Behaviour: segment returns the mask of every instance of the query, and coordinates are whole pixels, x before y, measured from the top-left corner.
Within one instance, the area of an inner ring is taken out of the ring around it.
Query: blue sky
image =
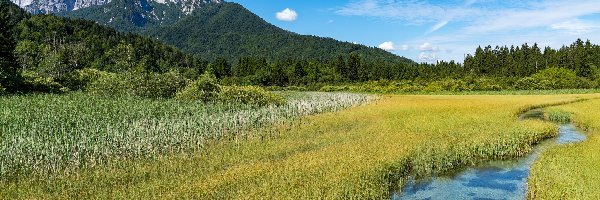
[[[499,45],[519,45],[526,43],[557,48],[563,45],[569,45],[578,38],[588,39],[595,43],[600,42],[600,1],[594,0],[437,0],[320,0],[229,0],[241,4],[267,21],[284,29],[302,34],[315,35],[334,38],[339,40],[380,47],[396,54],[410,58],[418,62],[434,62],[438,60],[456,60],[462,62],[464,55],[474,52],[476,46]]]

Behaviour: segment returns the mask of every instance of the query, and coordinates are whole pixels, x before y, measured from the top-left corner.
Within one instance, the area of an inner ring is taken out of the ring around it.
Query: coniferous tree
[[[358,69],[361,68],[361,64],[362,65],[360,57],[356,54],[350,54],[349,58],[348,59],[348,65],[347,63],[348,71],[347,78],[352,81],[357,81],[359,80],[358,73]]]
[[[17,69],[18,65],[15,58],[13,54],[15,47],[14,41],[12,39],[12,34],[11,32],[12,26],[10,18],[12,13],[5,9],[1,9],[0,12],[0,87],[4,87],[10,91],[14,91],[18,89],[21,79]],[[7,2],[3,1],[0,4],[4,4]],[[4,5],[1,6],[4,8]]]
[[[231,76],[231,66],[227,61],[225,58],[220,57],[216,59],[215,59],[211,65],[212,67],[213,73],[217,78],[221,78]]]

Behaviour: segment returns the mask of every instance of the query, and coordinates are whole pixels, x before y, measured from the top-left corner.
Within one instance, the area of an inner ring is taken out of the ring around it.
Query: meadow
[[[373,100],[376,96],[344,93],[284,93],[290,101],[285,105],[260,107],[234,103],[204,103],[192,101],[162,100],[150,100],[128,96],[106,97],[91,95],[83,93],[73,93],[66,95],[43,95],[17,96],[0,98],[0,106],[3,110],[0,116],[0,177],[7,179],[30,175],[40,175],[60,173],[68,173],[96,166],[109,166],[125,160],[151,158],[170,154],[202,151],[207,140],[227,140],[237,138],[243,138],[248,131],[254,129],[294,120],[306,115],[339,110],[347,107],[359,105]]]
[[[369,104],[342,110],[372,100],[373,95],[305,93],[291,95],[291,99],[316,98],[327,107],[306,112],[310,101],[288,102],[293,106],[278,108],[274,107],[251,120],[264,120],[266,114],[280,120],[231,126],[226,120],[216,121],[231,116],[223,113],[256,112],[256,108],[233,107],[176,102],[171,100],[99,99],[81,94],[66,96],[44,95],[40,96],[8,97],[0,100],[4,110],[2,122],[2,158],[4,176],[0,189],[0,198],[101,198],[143,198],[262,199],[266,198],[305,199],[389,198],[390,189],[400,187],[408,175],[425,177],[435,174],[443,174],[490,159],[508,159],[527,154],[538,141],[557,135],[557,124],[537,120],[517,120],[519,114],[529,109],[573,102],[598,96],[589,94],[575,95],[550,95],[386,96]],[[296,110],[294,114],[278,113],[277,109]],[[238,137],[237,130],[243,130],[243,137]],[[93,151],[81,151],[84,147]]]
[[[549,113],[560,113],[563,117],[557,118],[567,118],[571,120],[586,132],[588,139],[582,143],[561,146],[551,149],[544,153],[532,168],[529,184],[528,198],[533,199],[600,199],[600,174],[598,170],[600,169],[600,120],[600,100],[592,100],[549,108]]]

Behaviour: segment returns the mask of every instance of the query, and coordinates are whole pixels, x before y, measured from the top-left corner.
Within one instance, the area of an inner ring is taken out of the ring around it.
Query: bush
[[[132,74],[126,80],[138,80],[130,84],[134,87],[131,90],[134,95],[142,97],[151,98],[172,98],[180,89],[185,87],[187,82],[185,78],[176,72],[169,72],[165,73],[145,73],[140,75]]]
[[[540,89],[540,87],[535,79],[531,77],[525,77],[515,82],[515,89],[523,90]]]
[[[221,87],[217,82],[217,81],[213,74],[205,73],[197,80],[190,83],[182,90],[175,95],[176,99],[187,100],[200,100],[204,102],[212,102],[217,100]]]
[[[272,104],[279,105],[283,105],[287,102],[284,98],[272,92],[267,91],[262,88],[254,86],[223,86],[219,94],[219,100],[223,102],[233,102],[242,103],[250,105],[260,106],[264,106]]]
[[[64,80],[63,85],[64,85],[72,90],[78,90],[85,91],[89,85],[103,76],[106,76],[106,72],[95,69],[87,68],[83,68],[85,69],[77,70],[75,71],[70,74],[67,79]]]
[[[108,96],[129,93],[128,88],[129,90],[128,83],[120,78],[117,74],[108,72],[103,72],[96,75],[100,75],[86,87],[86,91],[87,91],[93,94],[100,95],[106,95]]]
[[[3,86],[2,88],[2,85],[0,85],[0,96],[4,95],[5,93],[6,95],[6,90]]]
[[[45,77],[31,71],[23,71],[22,74],[24,85],[27,89],[27,91],[35,92],[50,93],[63,93],[68,91],[70,90],[57,82],[51,77]]]
[[[503,82],[503,80],[496,78],[497,79],[485,78],[477,78],[479,79],[475,79],[472,88],[472,90],[483,91],[499,91],[503,89],[502,85],[506,85]]]
[[[540,71],[535,74],[531,76],[538,84],[541,87],[538,89],[572,89],[578,87],[578,78],[576,75],[576,73],[571,70],[563,68],[552,67]]]
[[[84,85],[88,82],[86,87],[86,91],[96,94],[103,95],[109,95],[127,94],[140,97],[149,98],[171,98],[182,88],[186,85],[186,80],[180,74],[175,72],[159,73],[137,73],[133,72],[122,74],[117,74],[95,70],[80,71],[79,81]]]

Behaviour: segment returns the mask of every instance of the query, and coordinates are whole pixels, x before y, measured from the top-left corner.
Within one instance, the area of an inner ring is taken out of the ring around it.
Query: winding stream
[[[479,166],[467,168],[451,177],[435,177],[424,180],[416,180],[412,179],[407,182],[401,191],[393,192],[391,199],[525,199],[527,190],[527,180],[531,166],[540,155],[547,149],[552,146],[557,145],[580,142],[586,139],[586,136],[579,131],[573,124],[565,124],[560,126],[558,137],[546,140],[535,146],[533,151],[528,155],[520,159],[501,161],[493,161],[487,162]],[[532,117],[536,117],[540,113],[530,113]],[[527,116],[522,118],[531,118]]]

